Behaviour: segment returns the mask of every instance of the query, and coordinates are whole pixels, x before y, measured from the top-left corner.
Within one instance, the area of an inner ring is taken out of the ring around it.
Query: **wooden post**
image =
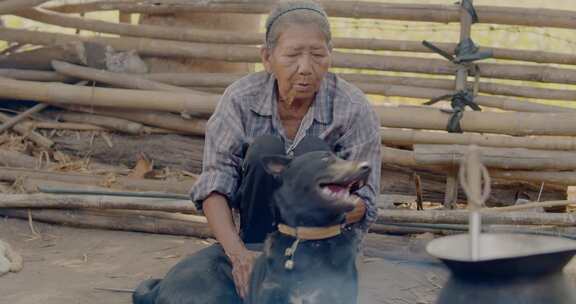
[[[446,181],[446,191],[444,200],[443,204],[445,208],[450,209],[456,209],[457,205],[459,185],[458,182],[458,171],[454,169],[450,169],[447,174]]]
[[[451,209],[455,209],[457,204],[458,190],[459,186],[458,179],[458,172],[452,169],[448,174],[446,184],[446,192],[444,202],[444,207]],[[460,44],[471,38],[470,37],[472,21],[472,17],[466,10],[462,4],[460,10]],[[455,91],[460,92],[466,90],[467,79],[469,71],[467,65],[460,64],[457,68],[455,82]],[[461,114],[465,115],[465,112]]]

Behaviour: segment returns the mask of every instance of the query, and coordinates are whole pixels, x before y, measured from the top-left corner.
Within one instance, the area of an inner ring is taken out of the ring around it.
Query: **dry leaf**
[[[140,154],[137,161],[136,165],[132,170],[128,176],[128,177],[142,179],[146,178],[151,176],[153,172],[153,161],[149,160],[144,154]]]

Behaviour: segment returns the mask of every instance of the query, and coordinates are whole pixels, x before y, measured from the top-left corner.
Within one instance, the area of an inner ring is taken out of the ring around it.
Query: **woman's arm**
[[[225,252],[232,264],[233,268],[232,272],[238,294],[243,298],[246,296],[248,289],[250,276],[255,256],[253,253],[246,249],[236,230],[233,219],[231,210],[225,197],[213,191],[206,199],[203,204],[203,209],[209,225],[217,240],[222,246]]]

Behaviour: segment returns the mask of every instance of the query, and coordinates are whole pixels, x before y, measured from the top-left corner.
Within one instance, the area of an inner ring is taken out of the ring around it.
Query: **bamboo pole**
[[[484,208],[480,211],[485,212],[501,212],[518,211],[536,208],[540,208],[563,207],[567,207],[565,206],[576,204],[576,201],[572,200],[564,200],[562,201],[557,201],[535,202],[530,202],[520,205],[508,206],[504,207],[488,208]]]
[[[87,131],[104,131],[107,129],[94,125],[75,123],[70,123],[48,122],[35,122],[29,121],[27,122],[23,122],[22,125],[30,129],[47,129],[64,130]]]
[[[133,75],[121,74],[79,66],[59,61],[54,61],[53,66],[55,70],[65,75],[82,79],[92,80],[119,86],[125,88],[180,92],[190,92],[196,94],[202,94],[197,91],[179,87],[168,85],[145,79]],[[538,103],[534,103],[507,98],[486,96],[478,96],[475,101],[480,105],[515,111],[538,112],[574,112],[576,109],[545,105]],[[389,85],[378,85],[358,83],[358,87],[366,92],[371,94],[378,93],[387,96],[397,96],[430,99],[452,93],[446,90]]]
[[[32,20],[54,25],[132,37],[151,38],[180,41],[208,43],[256,45],[262,44],[264,34],[236,31],[237,32],[168,27],[164,26],[120,24],[97,20],[92,20],[74,17],[41,8],[20,12],[16,15]],[[334,37],[332,42],[335,48],[354,49],[380,50],[410,52],[423,52],[428,53],[432,51],[423,46],[421,42],[417,41],[373,39],[347,38]],[[556,53],[539,51],[519,50],[500,48],[490,48],[493,53],[493,58],[500,59],[526,61],[540,63],[571,64],[576,64],[576,56],[571,54]],[[456,48],[456,44],[450,43],[434,43],[435,45],[450,52]]]
[[[0,208],[32,208],[36,209],[40,208],[51,209],[113,209],[163,211],[168,212],[198,213],[195,206],[190,200],[176,200],[172,199],[125,197],[118,197],[101,195],[65,195],[43,194],[0,194]]]
[[[86,55],[79,42],[69,42],[50,47],[44,47],[27,50],[0,57],[0,68],[5,69],[32,70],[48,71],[52,70],[51,61],[56,59],[68,62],[81,63],[85,60]],[[27,43],[23,43],[20,45],[28,45]],[[1,27],[0,27],[0,29],[6,29]]]
[[[8,167],[16,167],[34,169],[37,165],[36,159],[28,155],[19,152],[7,150],[0,149],[0,165]]]
[[[29,116],[33,114],[37,113],[47,108],[48,106],[47,104],[43,104],[39,103],[25,111],[11,118],[7,121],[3,122],[0,126],[0,134],[6,130],[10,129],[11,128],[18,123],[25,119]]]
[[[194,216],[180,216],[175,219],[169,216],[162,217],[161,213],[150,211],[146,212],[142,211],[108,210],[104,211],[98,210],[49,210],[5,209],[1,209],[0,214],[6,216],[25,219],[29,219],[29,211],[33,220],[43,222],[83,228],[92,228],[165,234],[189,236],[204,238],[213,236],[206,222]],[[171,214],[162,213],[166,215]]]
[[[139,38],[81,37],[70,35],[23,30],[17,29],[0,28],[0,40],[43,45],[57,45],[80,40],[87,42],[106,44],[119,51],[135,50],[141,55],[148,56],[171,57],[179,57],[236,62],[246,62],[255,63],[261,61],[258,47],[207,44]],[[454,73],[456,69],[454,65],[443,60],[398,56],[390,56],[333,52],[333,66],[335,67],[404,72],[450,75]],[[479,65],[482,77],[545,82],[576,84],[576,70],[542,66],[510,64],[483,63]]]
[[[560,185],[571,186],[576,185],[576,171],[562,171],[558,172],[544,171],[511,171],[491,170],[490,173],[491,177],[496,178],[510,180],[519,180],[535,182],[543,182],[555,184]]]
[[[94,125],[102,127],[109,129],[118,131],[129,134],[138,135],[143,134],[145,129],[143,124],[138,123],[123,119],[98,115],[82,113],[65,112],[58,114],[59,119],[70,122]]]
[[[65,108],[71,110],[120,118],[166,129],[182,132],[193,135],[204,135],[206,123],[205,119],[196,118],[184,119],[173,114],[167,113],[144,111],[138,111],[123,109],[115,109],[99,107],[66,106]]]
[[[153,191],[184,194],[187,194],[196,180],[175,182],[173,181],[163,181],[136,179],[119,176],[96,176],[87,174],[69,173],[63,173],[28,169],[0,167],[0,180],[9,181],[15,181],[21,179],[28,179],[28,178],[40,180],[58,181],[77,184],[108,186],[115,189],[120,189],[140,191]]]
[[[3,0],[5,1],[0,1],[0,15],[10,14],[16,12],[20,10],[27,9],[31,8],[49,1],[50,0]]]
[[[39,146],[45,148],[49,148],[53,146],[54,142],[47,138],[32,130],[26,128],[20,124],[16,124],[11,128],[16,132],[24,136],[35,143]],[[0,113],[0,123],[4,124],[10,122],[11,118],[10,116]],[[30,98],[29,100],[34,100],[34,98]]]
[[[29,70],[15,69],[0,69],[0,76],[17,80],[39,81],[44,82],[71,82],[75,79],[50,71]]]
[[[495,112],[480,112],[466,111],[461,122],[461,126],[464,132],[472,132],[517,135],[544,135],[567,136],[576,136],[576,124],[575,115],[570,113],[521,113],[507,112],[503,113]],[[381,121],[382,126],[390,128],[402,128],[436,130],[445,130],[450,115],[434,108],[416,107],[405,106],[401,107],[379,106],[373,106]]]
[[[419,223],[442,224],[468,224],[468,211],[453,210],[449,211],[443,210],[427,210],[423,211],[401,210],[394,210],[389,209],[385,210],[379,210],[377,224],[398,223]],[[513,211],[504,213],[494,212],[482,212],[482,219],[483,223],[488,224],[517,225],[545,225],[572,226],[576,225],[576,214],[569,213],[557,214],[549,213],[521,212]]]
[[[454,81],[445,79],[431,79],[420,77],[403,77],[380,75],[356,74],[337,74],[342,78],[355,84],[364,85],[367,94],[377,94],[382,91],[375,84],[403,85],[408,86],[441,89],[452,89]],[[221,73],[154,73],[138,75],[140,77],[175,86],[194,87],[226,87],[247,74],[243,73],[231,74]],[[568,90],[537,88],[528,86],[522,86],[479,82],[479,92],[489,94],[522,97],[539,99],[562,100],[576,100],[576,90]],[[0,76],[17,80],[22,80],[48,82],[63,82],[68,83],[76,80],[55,72],[45,71],[10,69],[0,69]]]
[[[492,178],[495,179],[518,181],[535,182],[540,183],[544,182],[548,184],[565,186],[576,185],[576,171],[564,171],[560,172],[546,171],[519,171],[490,169],[489,171]],[[447,172],[451,169],[442,166],[420,165],[416,163],[414,152],[409,150],[402,150],[383,146],[382,149],[383,163],[389,165],[395,165],[402,166],[414,169],[420,169],[440,173]]]
[[[262,0],[258,1],[244,1],[240,0],[223,2],[215,1],[164,1],[153,0],[149,1],[139,1],[135,3],[112,1],[100,1],[83,4],[76,4],[53,6],[49,7],[50,10],[66,13],[75,13],[108,10],[118,10],[129,13],[156,14],[161,14],[190,11],[195,12],[230,13],[263,14],[268,13],[275,1]],[[459,21],[459,8],[454,5],[406,4],[348,1],[333,1],[325,0],[320,1],[330,17],[365,18],[446,23]],[[576,28],[576,22],[571,11],[567,11],[547,9],[533,9],[513,7],[477,6],[476,9],[479,15],[481,23],[488,23],[545,27]]]
[[[404,77],[380,75],[358,74],[345,73],[338,76],[354,84],[364,84],[367,94],[375,94],[381,91],[375,84],[399,85],[405,86],[418,87],[441,89],[452,89],[455,81],[446,79],[433,79],[421,77]],[[226,87],[247,74],[243,73],[234,74],[216,73],[153,73],[139,76],[149,79],[178,86],[211,87]],[[494,95],[502,95],[541,99],[562,100],[568,100],[572,101],[576,100],[576,90],[565,90],[538,88],[527,86],[510,85],[481,82],[479,84],[479,92]]]
[[[530,150],[522,148],[508,148],[476,147],[481,154],[482,163],[489,168],[494,168],[518,170],[576,170],[576,153],[569,151]],[[418,144],[414,146],[415,161],[417,165],[429,165],[453,167],[459,166],[465,157],[468,147],[464,145],[446,145]]]
[[[55,71],[64,75],[77,78],[105,83],[123,88],[144,90],[163,91],[189,93],[197,95],[211,95],[189,89],[153,81],[130,74],[121,74],[72,64],[60,61],[53,61],[52,65]]]
[[[197,95],[188,93],[165,92],[121,89],[79,87],[65,84],[31,82],[0,78],[0,97],[16,99],[35,100],[51,104],[74,104],[92,106],[103,106],[147,110],[155,110],[184,113],[194,113],[208,115],[212,113],[218,100],[218,96]]]
[[[488,134],[468,133],[460,134],[443,132],[423,131],[404,129],[398,129],[382,128],[380,132],[383,144],[402,145],[424,144],[469,145],[476,144],[474,145],[492,147],[518,148],[552,150],[576,150],[576,138],[572,137],[544,136],[519,137],[502,135]]]
[[[576,108],[571,108],[548,105],[511,98],[495,96],[477,95],[474,100],[478,105],[511,111],[526,112],[576,112]],[[355,83],[361,90],[368,94],[374,94],[386,96],[391,96],[430,99],[451,94],[454,92],[450,90],[397,85],[361,83]],[[456,89],[458,91],[466,87],[466,72],[464,69],[462,76],[457,78],[462,79]]]

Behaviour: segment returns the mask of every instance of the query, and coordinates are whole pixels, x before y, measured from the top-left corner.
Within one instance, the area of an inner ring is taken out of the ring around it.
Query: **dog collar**
[[[325,227],[291,227],[284,224],[278,224],[278,230],[282,233],[296,238],[302,240],[318,240],[330,238],[338,235],[342,233],[342,225],[337,225]]]
[[[294,269],[294,256],[300,241],[313,240],[318,240],[330,238],[342,234],[342,225],[337,225],[325,227],[291,227],[284,224],[278,224],[278,231],[283,234],[291,236],[295,238],[295,240],[292,245],[285,250],[285,255],[287,259],[284,265],[285,269],[290,270]]]

